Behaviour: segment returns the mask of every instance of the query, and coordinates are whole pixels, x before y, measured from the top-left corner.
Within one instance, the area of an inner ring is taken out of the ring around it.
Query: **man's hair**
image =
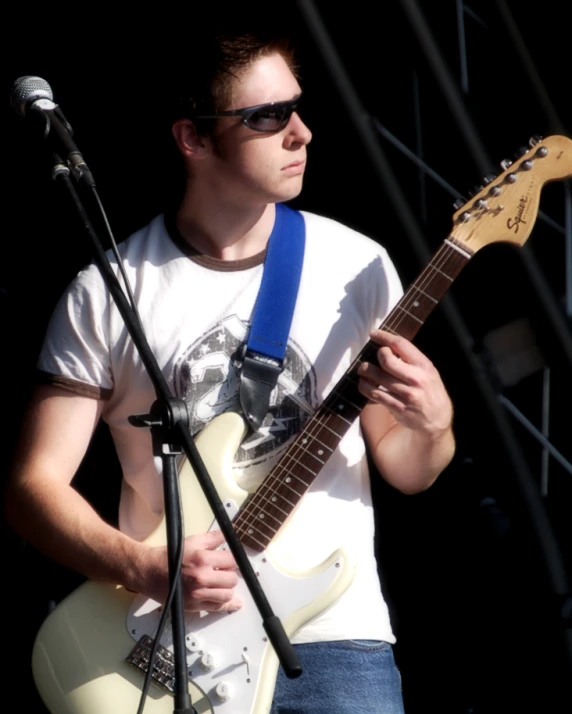
[[[252,63],[261,57],[277,53],[283,57],[294,74],[298,74],[293,43],[291,39],[268,32],[256,31],[218,32],[211,36],[203,36],[181,60],[179,66],[183,71],[178,73],[169,120],[172,122],[180,118],[193,118],[202,114],[212,114],[228,108],[232,101],[232,93],[235,82]],[[213,120],[198,120],[197,127],[201,133],[209,131],[213,124]]]

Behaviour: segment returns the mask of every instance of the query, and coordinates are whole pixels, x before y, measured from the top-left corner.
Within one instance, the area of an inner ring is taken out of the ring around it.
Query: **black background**
[[[526,469],[516,469],[481,380],[515,404],[534,426],[541,428],[543,371],[536,368],[513,384],[499,383],[495,360],[484,348],[490,332],[523,320],[550,375],[550,440],[570,460],[571,367],[562,344],[571,339],[566,311],[566,238],[542,216],[565,225],[565,181],[544,187],[540,215],[525,249],[497,244],[478,253],[451,289],[447,299],[462,315],[461,327],[453,328],[446,311],[438,308],[418,335],[417,342],[438,366],[455,403],[458,455],[431,490],[414,497],[403,497],[376,480],[374,490],[378,521],[380,568],[397,635],[396,656],[402,670],[407,714],[557,712],[570,710],[562,600],[554,594],[548,557],[522,488],[529,484],[559,546],[550,553],[562,562],[569,578],[572,477],[554,458],[549,461],[548,496],[540,497],[542,450],[524,427],[503,413]],[[91,247],[60,186],[51,181],[49,161],[28,124],[9,108],[10,87],[16,78],[29,73],[46,79],[75,131],[76,141],[93,172],[117,241],[158,214],[173,187],[170,147],[161,116],[175,63],[185,62],[186,50],[207,25],[208,13],[192,2],[133,8],[92,4],[43,14],[22,4],[5,15],[12,45],[5,67],[5,118],[4,242],[0,284],[2,290],[5,471],[47,319],[66,282],[91,258]],[[493,172],[533,135],[570,134],[571,108],[569,42],[563,2],[418,2],[322,2],[313,4],[365,112],[411,150],[421,152],[427,165],[462,196],[482,179],[484,166]],[[413,280],[424,263],[405,228],[396,197],[401,195],[430,255],[450,232],[454,197],[431,178],[422,179],[416,166],[380,134],[376,134],[393,182],[381,179],[347,109],[348,90],[341,94],[305,13],[294,2],[236,5],[216,4],[217,15],[288,26],[299,39],[305,104],[302,115],[314,133],[304,191],[293,205],[336,218],[380,241],[391,253],[406,285]],[[49,607],[79,582],[77,577],[47,562],[5,528],[12,650],[9,658],[18,660],[17,709],[40,711],[27,667],[32,636]],[[119,476],[105,431],[99,431],[76,483],[111,522],[114,517]],[[412,26],[407,8],[418,9],[442,66],[438,74]],[[446,78],[457,91],[463,113],[455,115],[442,88]],[[467,131],[485,149],[476,157],[469,148]],[[502,10],[507,7],[516,29],[516,43]],[[519,252],[526,250],[536,272],[531,275]],[[460,41],[457,12],[462,5],[465,30]],[[465,58],[469,86],[463,89],[461,67]],[[555,313],[566,331],[554,330]],[[539,291],[531,278],[538,273],[542,280]]]

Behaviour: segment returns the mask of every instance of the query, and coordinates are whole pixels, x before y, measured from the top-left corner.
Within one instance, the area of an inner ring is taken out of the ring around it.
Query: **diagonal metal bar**
[[[372,116],[371,121],[378,132],[405,156],[416,165],[454,198],[462,197],[462,193],[448,183],[445,178],[429,166],[426,162],[410,149],[385,127],[377,118]],[[544,222],[557,232],[563,235],[567,238],[567,244],[570,243],[570,228],[567,220],[564,226],[542,211],[538,211],[538,218]],[[567,259],[567,265],[569,265],[571,261]],[[568,182],[563,182],[565,187]],[[568,198],[570,201],[569,190],[568,192]],[[570,283],[572,287],[572,275]]]
[[[551,443],[541,431],[537,429],[517,407],[507,398],[503,395],[499,393],[498,400],[537,440],[571,475],[572,473],[572,463],[565,458]]]

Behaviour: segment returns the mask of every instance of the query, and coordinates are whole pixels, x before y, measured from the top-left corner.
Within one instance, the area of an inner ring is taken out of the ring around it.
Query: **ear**
[[[174,122],[172,126],[172,132],[178,148],[184,157],[192,159],[198,159],[205,158],[210,152],[210,141],[208,136],[198,134],[195,123],[188,119],[183,118]]]

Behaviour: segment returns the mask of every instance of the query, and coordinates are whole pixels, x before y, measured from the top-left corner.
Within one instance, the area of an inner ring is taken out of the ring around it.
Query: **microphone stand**
[[[184,537],[180,516],[181,508],[175,459],[183,451],[187,456],[217,522],[233,555],[262,619],[263,626],[285,672],[290,679],[303,673],[298,659],[278,617],[273,612],[269,603],[189,432],[187,412],[184,402],[173,397],[148,343],[136,313],[127,300],[71,179],[69,169],[58,155],[54,154],[53,179],[64,184],[95,248],[95,260],[120,312],[153,384],[157,398],[147,415],[134,415],[129,420],[135,427],[151,427],[154,455],[162,457],[169,571],[171,590],[168,603],[172,600],[171,609],[174,655],[173,685],[175,703],[174,714],[198,714],[192,705],[188,687],[185,639],[185,625],[182,589],[178,566],[182,551],[177,552],[177,545]],[[155,653],[159,645],[157,637],[149,661],[147,677],[152,675]],[[94,193],[96,184],[90,179],[87,184]]]

